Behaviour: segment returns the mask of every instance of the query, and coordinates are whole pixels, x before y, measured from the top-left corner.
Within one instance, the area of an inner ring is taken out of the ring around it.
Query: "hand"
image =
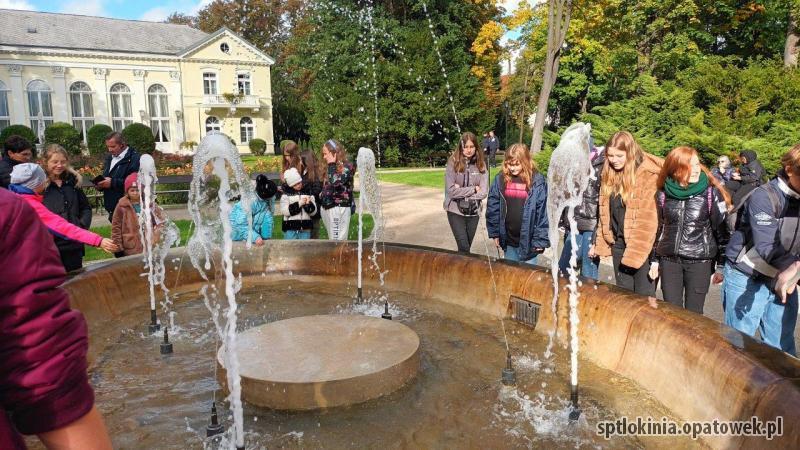
[[[260,247],[264,245],[264,240],[260,237],[258,237],[254,242],[256,246]]]
[[[480,190],[480,186],[477,186],[476,184],[475,188],[475,192],[478,193]]]
[[[797,284],[795,278],[800,267],[800,262],[796,262],[777,275],[775,283],[775,292],[781,300],[781,302],[785,304],[788,297],[790,295],[795,291]]]
[[[737,180],[741,180],[741,175],[737,172],[733,172],[732,175],[732,179]]]
[[[495,244],[495,245],[497,248],[501,248],[500,242],[499,238],[495,238],[493,239]]]
[[[652,262],[650,265],[650,270],[649,268],[648,276],[651,280],[655,280],[658,278],[659,274],[659,263],[657,262]]]
[[[588,255],[587,256],[592,259],[597,257],[597,255],[595,251],[595,246],[593,245],[591,245],[588,251]]]
[[[98,189],[109,189],[111,186],[111,178],[107,177],[106,176],[103,180],[96,184],[96,185]]]
[[[722,273],[720,272],[716,272],[712,275],[711,280],[711,282],[716,285],[720,284],[724,281],[724,277]]]
[[[100,247],[104,250],[109,253],[115,253],[121,250],[119,248],[111,239],[105,238],[103,238],[101,242]]]

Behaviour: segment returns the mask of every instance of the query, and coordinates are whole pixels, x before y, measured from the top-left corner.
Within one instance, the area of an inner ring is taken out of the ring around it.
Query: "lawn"
[[[428,187],[444,189],[444,178],[445,168],[438,170],[412,171],[388,173],[377,173],[379,181],[389,182],[414,186]],[[490,181],[493,180],[493,176],[497,173],[497,168],[490,170]]]
[[[86,252],[84,259],[85,262],[113,258],[113,255],[107,253],[99,248],[89,246],[85,246]],[[179,246],[185,246],[190,236],[190,231],[193,229],[191,220],[179,220],[174,223],[179,227],[181,237]],[[358,236],[358,214],[351,217],[348,233],[348,239],[352,240],[356,240]],[[283,233],[281,229],[282,221],[282,216],[274,216],[274,224],[273,239],[283,239]],[[364,214],[364,237],[369,236],[374,226],[373,216]],[[92,231],[105,237],[111,237],[111,225],[105,226],[92,227]],[[327,232],[323,226],[320,231],[320,239],[327,239]]]

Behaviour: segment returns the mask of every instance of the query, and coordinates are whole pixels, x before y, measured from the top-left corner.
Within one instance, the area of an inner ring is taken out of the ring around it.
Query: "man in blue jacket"
[[[796,356],[794,333],[798,312],[798,295],[796,291],[796,276],[800,267],[800,145],[796,145],[781,158],[783,169],[770,182],[755,189],[749,198],[742,212],[741,222],[732,236],[726,250],[727,261],[724,272],[723,301],[726,324],[753,337],[757,328],[764,342]],[[788,287],[776,286],[776,279],[787,280],[787,274],[791,281]]]
[[[104,207],[109,214],[109,222],[111,222],[115,208],[119,200],[125,195],[124,188],[124,183],[125,179],[129,174],[138,172],[140,155],[135,149],[129,147],[125,139],[120,132],[111,132],[106,136],[105,141],[106,146],[109,152],[104,161],[103,174],[104,179],[96,183],[96,187],[103,192],[103,199]]]

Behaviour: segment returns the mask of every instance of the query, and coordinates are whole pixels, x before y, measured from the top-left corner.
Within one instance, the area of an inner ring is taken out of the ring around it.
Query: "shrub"
[[[258,138],[254,138],[249,141],[249,147],[251,151],[254,155],[260,156],[265,154],[266,148],[266,142],[262,139]]]
[[[179,146],[181,150],[187,150],[194,151],[194,148],[198,146],[198,143],[194,141],[184,141]]]
[[[105,143],[105,136],[112,132],[113,130],[110,126],[103,124],[96,124],[87,130],[87,145],[90,154],[97,155],[106,153],[107,149]]]
[[[134,123],[128,126],[121,132],[130,147],[142,153],[152,154],[155,150],[155,139],[151,128],[143,124],[138,123]]]
[[[287,144],[288,144],[295,141],[292,140],[281,140],[279,146],[279,148],[275,150],[275,154],[278,155],[283,155],[283,150]]]
[[[36,141],[36,137],[33,131],[28,127],[24,125],[12,125],[7,127],[0,132],[0,145],[1,147],[7,138],[13,135],[17,135],[22,137],[29,141],[32,145]]]
[[[400,151],[398,147],[394,146],[390,146],[383,150],[383,165],[390,167],[396,167],[400,165]]]
[[[81,153],[81,139],[80,132],[74,128],[71,124],[63,122],[56,122],[45,129],[45,145],[53,144],[57,144],[63,147],[69,154],[78,155]]]

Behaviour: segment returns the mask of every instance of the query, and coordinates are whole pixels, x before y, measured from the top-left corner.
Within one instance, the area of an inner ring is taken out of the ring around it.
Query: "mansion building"
[[[106,124],[118,131],[135,122],[146,124],[153,129],[157,150],[175,153],[189,149],[191,142],[199,143],[208,131],[219,130],[230,136],[241,153],[249,152],[248,142],[255,137],[267,142],[267,153],[274,153],[270,71],[273,59],[236,34],[225,28],[210,34],[183,25],[74,15],[0,9],[0,129],[13,124],[25,124],[37,132],[40,120],[45,127],[55,122],[69,122],[86,138],[86,131],[95,124]]]

